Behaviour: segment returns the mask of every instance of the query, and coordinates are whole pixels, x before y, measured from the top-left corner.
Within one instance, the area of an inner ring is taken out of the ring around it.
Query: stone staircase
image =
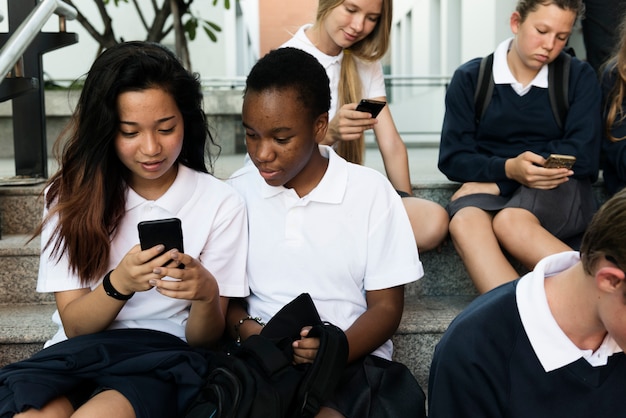
[[[55,308],[52,295],[35,293],[40,242],[38,237],[28,243],[29,234],[38,222],[42,212],[41,185],[33,186],[10,186],[0,187],[0,208],[2,235],[0,242],[0,255],[2,259],[0,271],[0,366],[24,358],[41,349],[42,345],[56,330],[50,318]],[[462,262],[448,239],[439,251],[431,251],[420,256],[424,265],[425,275],[421,280],[407,286],[405,308],[403,319],[394,338],[395,350],[395,359],[404,363],[410,368],[422,386],[426,390],[431,357],[434,347],[452,319],[473,299],[477,296],[477,292],[467,275]],[[457,186],[452,183],[444,182],[416,186],[414,190],[417,195],[445,204]],[[606,198],[600,183],[595,186],[598,200],[602,202]]]

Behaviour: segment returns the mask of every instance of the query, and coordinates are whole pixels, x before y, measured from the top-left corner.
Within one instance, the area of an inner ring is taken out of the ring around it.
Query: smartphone
[[[371,114],[373,118],[376,118],[380,112],[386,104],[387,102],[368,99],[362,99],[356,107],[356,111],[367,112]]]
[[[144,250],[154,247],[156,245],[162,244],[166,247],[160,255],[172,249],[176,249],[183,253],[184,251],[182,229],[181,220],[177,218],[162,219],[147,221],[143,221],[138,224],[138,230],[141,249]],[[184,264],[179,264],[178,268],[184,268]]]
[[[546,161],[544,165],[545,168],[564,168],[571,169],[574,164],[576,160],[576,157],[569,155],[551,154]]]

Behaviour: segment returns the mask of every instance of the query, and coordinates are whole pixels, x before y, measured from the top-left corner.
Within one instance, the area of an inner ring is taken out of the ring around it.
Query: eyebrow
[[[170,120],[175,118],[175,116],[173,115],[171,116],[165,117],[160,119],[156,121],[158,124],[169,121]],[[138,122],[128,121],[120,120],[120,124],[134,125],[138,125]]]
[[[274,133],[279,133],[292,130],[292,128],[288,127],[279,127],[275,128],[272,128],[271,132]],[[243,125],[245,129],[249,129],[253,130],[255,129],[251,127],[244,122],[242,122],[242,126]]]

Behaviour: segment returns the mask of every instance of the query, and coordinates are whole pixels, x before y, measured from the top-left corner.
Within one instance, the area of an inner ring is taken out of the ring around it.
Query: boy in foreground
[[[623,352],[626,340],[626,189],[606,202],[593,218],[583,237],[580,252],[571,251],[555,254],[540,261],[534,270],[520,279],[503,285],[477,298],[453,321],[436,348],[430,372],[429,387],[429,418],[452,417],[510,418],[523,417],[620,417],[625,415],[621,400],[626,386],[626,359]]]

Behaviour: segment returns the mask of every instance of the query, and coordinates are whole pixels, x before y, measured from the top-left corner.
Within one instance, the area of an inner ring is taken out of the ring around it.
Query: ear
[[[328,127],[329,119],[328,112],[319,115],[314,122],[314,130],[315,140],[317,144],[321,144],[325,137]]]
[[[610,266],[606,266],[600,268],[595,275],[596,283],[599,289],[605,292],[613,292],[622,287],[622,289],[626,280],[626,273],[618,268]]]
[[[522,23],[522,19],[520,13],[516,11],[514,12],[513,12],[510,18],[510,27],[513,34],[517,34],[519,30],[519,27]]]

